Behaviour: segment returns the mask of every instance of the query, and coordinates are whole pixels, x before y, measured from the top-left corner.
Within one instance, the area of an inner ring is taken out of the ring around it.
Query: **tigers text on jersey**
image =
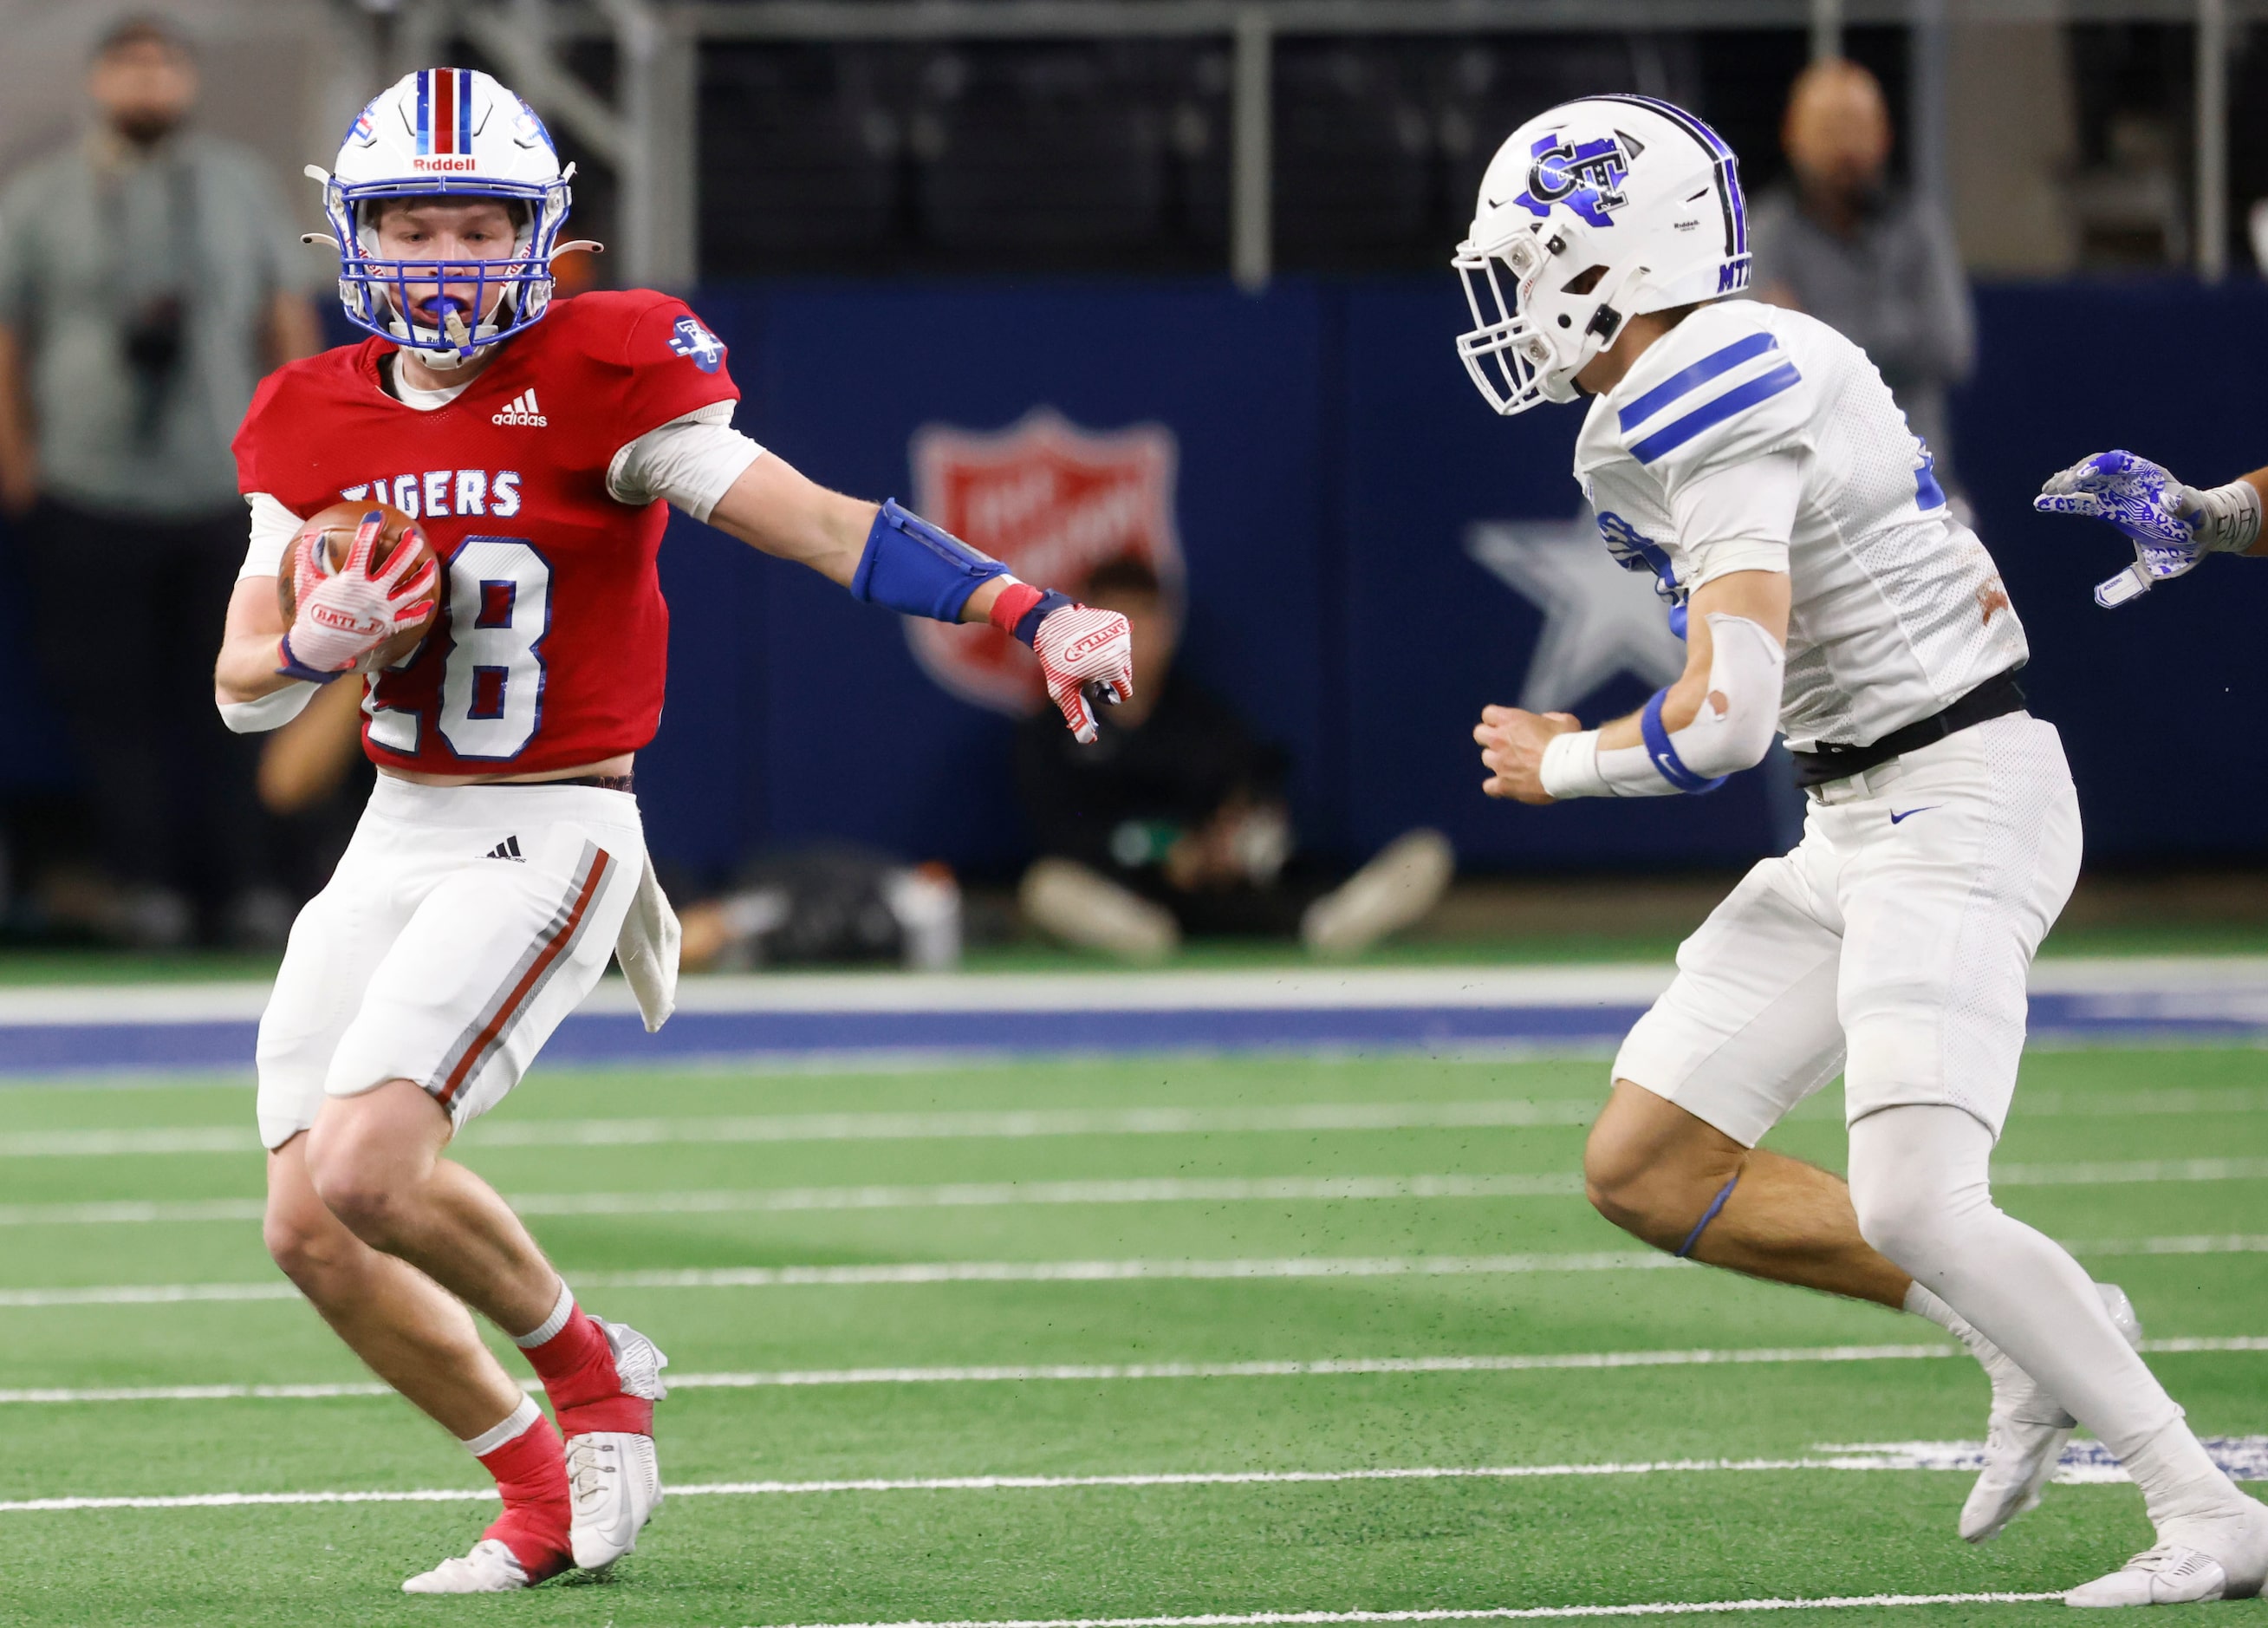
[[[655,567],[667,505],[624,505],[608,493],[608,463],[624,445],[703,406],[739,398],[718,342],[679,300],[645,291],[556,299],[541,320],[498,346],[496,358],[451,402],[429,411],[409,407],[383,390],[377,365],[394,347],[376,338],[287,365],[263,384],[234,442],[241,490],[268,494],[303,519],[340,500],[384,499],[418,519],[446,570],[445,615],[406,664],[376,675],[365,690],[364,749],[379,765],[444,775],[542,771],[592,763],[646,745],[659,723],[666,676],[667,617]]]
[[[1824,324],[1800,313],[1742,299],[1702,306],[1654,343],[1619,383],[1592,403],[1577,446],[1576,471],[1610,547],[1689,589],[1727,571],[1764,566],[1787,571],[1793,592],[1780,724],[1794,750],[1819,743],[1867,745],[1941,709],[1986,680],[2024,663],[2029,645],[1992,557],[1972,531],[1951,516],[1924,446],[1911,434],[1888,387],[1862,350]],[[1750,480],[1757,529],[1744,533],[1737,514]],[[1714,519],[1705,541],[1691,529],[1696,512],[1706,507]],[[1793,534],[1786,529],[1786,498],[1793,498]]]

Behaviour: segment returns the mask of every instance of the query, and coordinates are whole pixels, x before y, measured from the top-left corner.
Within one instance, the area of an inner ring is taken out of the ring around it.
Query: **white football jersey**
[[[1781,726],[1793,749],[1822,742],[1864,746],[1932,713],[2028,658],[2027,639],[1987,549],[1950,513],[1925,446],[1914,437],[1874,366],[1859,347],[1813,317],[1745,299],[1704,306],[1653,344],[1615,388],[1593,401],[1578,444],[1575,469],[1610,549],[1687,591],[1735,569],[1785,569],[1793,578]]]

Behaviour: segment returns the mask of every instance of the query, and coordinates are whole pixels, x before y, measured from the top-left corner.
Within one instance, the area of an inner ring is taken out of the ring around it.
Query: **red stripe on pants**
[[[491,1019],[466,1050],[436,1095],[442,1107],[447,1108],[476,1064],[517,1018],[534,989],[574,936],[609,864],[610,856],[602,849],[594,851],[594,859],[565,921],[547,937],[542,948]]]

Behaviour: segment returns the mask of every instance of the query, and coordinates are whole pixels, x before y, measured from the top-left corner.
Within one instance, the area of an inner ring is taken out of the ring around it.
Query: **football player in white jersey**
[[[2014,675],[2029,653],[2022,629],[1985,547],[1949,512],[1928,460],[1864,352],[1813,318],[1746,300],[1746,217],[1734,153],[1706,124],[1667,102],[1602,95],[1557,107],[1515,131],[1487,170],[1469,236],[1456,255],[1476,324],[1457,343],[1476,386],[1501,414],[1590,396],[1575,473],[1618,560],[1656,575],[1689,641],[1685,672],[1635,714],[1587,730],[1573,717],[1489,706],[1476,729],[1490,794],[1537,805],[1577,797],[1700,794],[1759,760],[1784,731],[1808,794],[1805,838],[1791,854],[1760,862],[1680,951],[1675,983],[1626,1039],[1585,1155],[1587,1190],[1606,1217],[1657,1248],[1749,1274],[1906,1308],[1955,1332],[1980,1357],[1994,1383],[1987,1465],[1962,1514],[1962,1535],[1980,1542],[2036,1502],[2076,1418],[2105,1441],[2141,1487],[2159,1542],[2124,1568],[2071,1591],[2073,1605],[2124,1605],[2256,1595],[2268,1574],[2268,1514],[2216,1468],[2137,1352],[2125,1299],[1992,1202],[1987,1162],[2010,1104],[2024,1034],[2029,962],[2073,886],[2082,843],[2077,801],[2056,730],[2026,713]],[[1845,1079],[1850,1181],[1755,1146],[1771,1125],[1840,1072]]]

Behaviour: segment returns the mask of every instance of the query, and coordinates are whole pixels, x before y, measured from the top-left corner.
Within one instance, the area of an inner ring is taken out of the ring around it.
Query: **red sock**
[[[497,1483],[504,1510],[482,1536],[504,1542],[533,1581],[540,1581],[571,1567],[571,1503],[561,1435],[530,1402],[526,1407],[534,1416],[526,1427],[489,1451],[476,1455]],[[507,1427],[521,1416],[517,1413],[499,1429]]]
[[[600,1325],[571,1300],[563,1286],[562,1300],[568,1309],[556,1331],[537,1344],[519,1342],[544,1385],[563,1436],[603,1432],[652,1435],[653,1403],[624,1394],[609,1344]]]

